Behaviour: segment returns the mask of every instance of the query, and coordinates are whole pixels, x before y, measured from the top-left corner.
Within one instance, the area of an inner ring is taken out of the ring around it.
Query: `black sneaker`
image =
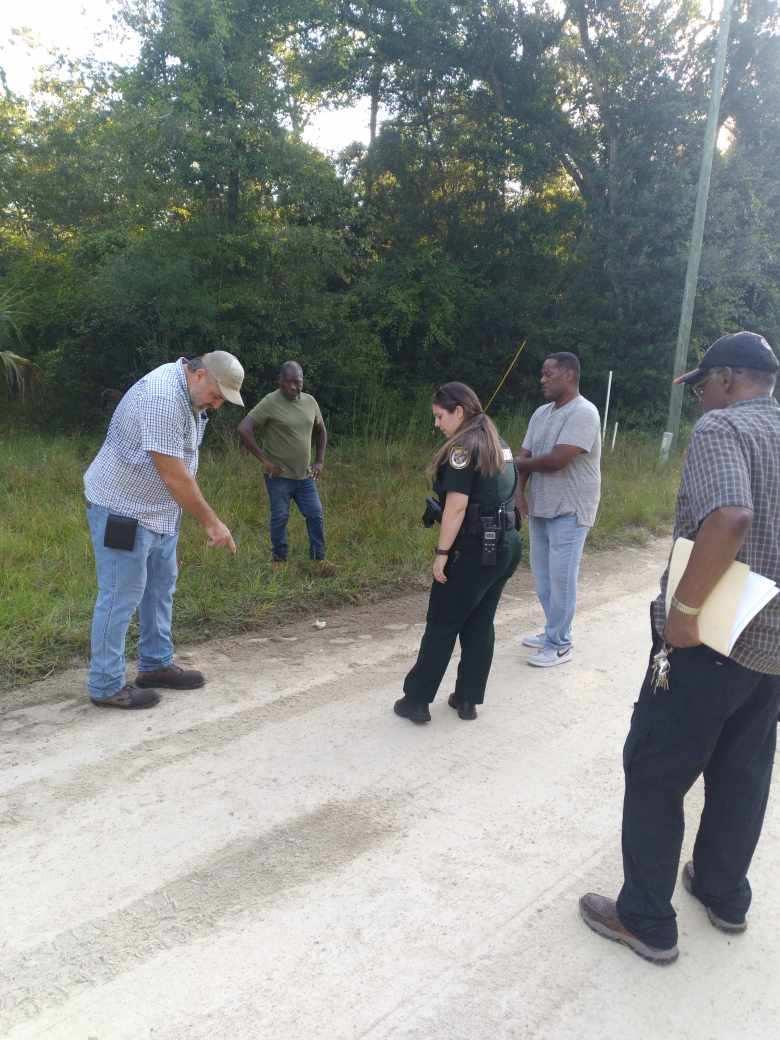
[[[472,703],[467,701],[461,701],[454,692],[448,697],[448,705],[457,711],[459,716],[463,720],[473,720],[477,718],[476,706]]]
[[[399,716],[416,723],[425,723],[431,721],[431,715],[427,704],[411,701],[405,696],[395,702],[393,711]]]

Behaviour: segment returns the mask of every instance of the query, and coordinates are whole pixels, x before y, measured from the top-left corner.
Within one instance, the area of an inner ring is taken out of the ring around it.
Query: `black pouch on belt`
[[[495,566],[497,562],[497,551],[499,534],[499,530],[497,520],[495,516],[480,516],[482,532],[481,530],[481,562],[482,566]]]
[[[104,538],[104,546],[107,548],[130,551],[134,550],[138,523],[137,519],[117,514],[109,514],[106,523]]]

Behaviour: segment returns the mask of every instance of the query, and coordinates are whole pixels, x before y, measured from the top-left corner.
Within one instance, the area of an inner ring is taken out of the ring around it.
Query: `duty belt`
[[[479,503],[470,504],[467,508],[462,530],[466,535],[481,535],[483,530],[483,520],[493,520],[498,531],[516,530],[514,496],[499,505],[498,509],[486,513],[482,511]]]

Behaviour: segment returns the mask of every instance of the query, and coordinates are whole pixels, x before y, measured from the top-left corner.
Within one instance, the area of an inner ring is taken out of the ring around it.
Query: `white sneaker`
[[[552,667],[563,664],[571,660],[573,656],[573,648],[570,646],[560,649],[549,648],[543,649],[532,655],[527,660],[528,664],[535,667]]]
[[[545,638],[544,631],[535,635],[531,634],[524,635],[521,639],[521,645],[536,649],[543,649],[545,645]]]

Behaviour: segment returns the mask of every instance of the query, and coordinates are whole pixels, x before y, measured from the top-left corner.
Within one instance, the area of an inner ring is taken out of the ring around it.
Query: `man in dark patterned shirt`
[[[780,407],[773,395],[779,361],[766,341],[756,334],[744,332],[721,337],[710,347],[697,368],[677,380],[691,386],[706,412],[694,429],[687,452],[677,504],[674,536],[695,540],[691,556],[673,596],[668,617],[665,612],[666,573],[659,598],[652,604],[653,650],[624,749],[625,793],[622,834],[624,883],[616,902],[591,892],[580,899],[581,916],[595,932],[625,944],[649,960],[666,964],[678,957],[676,916],[672,903],[684,832],[683,797],[703,772],[706,798],[692,857],[682,871],[683,886],[704,905],[712,925],[727,933],[744,932],[751,893],[747,872],[761,832],[774,759],[780,690],[780,600],[778,596],[747,626],[727,658],[699,642],[698,613],[709,594],[735,558],[780,584]],[[665,645],[669,660],[668,687],[653,681],[653,654]]]

